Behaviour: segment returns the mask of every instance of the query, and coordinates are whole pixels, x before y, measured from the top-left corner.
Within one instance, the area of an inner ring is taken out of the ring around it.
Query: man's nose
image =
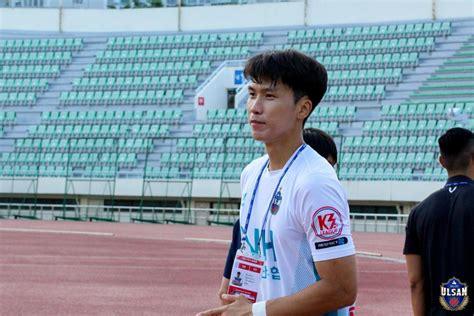
[[[262,105],[262,99],[258,97],[257,97],[253,99],[249,99],[248,104],[248,112],[251,113],[261,113],[263,108]]]

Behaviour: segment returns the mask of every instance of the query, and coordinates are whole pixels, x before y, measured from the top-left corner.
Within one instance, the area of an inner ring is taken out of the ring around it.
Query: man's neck
[[[289,139],[289,141],[281,142],[277,143],[265,144],[266,150],[268,154],[269,158],[269,171],[279,170],[283,168],[287,162],[298,148],[303,144],[303,140],[302,136],[298,138]]]
[[[468,174],[470,173],[466,172],[449,172],[448,170],[448,178],[451,178],[457,176],[462,176],[467,177],[471,179],[473,179],[473,177]]]

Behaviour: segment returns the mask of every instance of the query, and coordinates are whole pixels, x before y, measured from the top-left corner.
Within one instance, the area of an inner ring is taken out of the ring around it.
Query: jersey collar
[[[466,182],[472,185],[473,183],[474,185],[474,180],[466,176],[460,175],[456,176],[454,176],[449,178],[446,184],[447,185],[451,185],[455,183],[464,182]]]

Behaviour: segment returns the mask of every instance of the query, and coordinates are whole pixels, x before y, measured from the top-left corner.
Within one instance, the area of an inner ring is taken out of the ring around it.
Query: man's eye
[[[268,94],[267,93],[266,98],[275,98],[275,96],[270,94]]]

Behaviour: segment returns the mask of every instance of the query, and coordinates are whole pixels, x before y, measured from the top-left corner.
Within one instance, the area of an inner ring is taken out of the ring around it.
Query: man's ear
[[[306,119],[310,114],[313,108],[313,106],[311,100],[305,96],[299,100],[297,106],[299,106],[298,118],[302,120]]]
[[[443,158],[440,154],[439,159],[439,163],[440,163],[442,167],[446,169],[446,162],[444,158],[444,156]]]

